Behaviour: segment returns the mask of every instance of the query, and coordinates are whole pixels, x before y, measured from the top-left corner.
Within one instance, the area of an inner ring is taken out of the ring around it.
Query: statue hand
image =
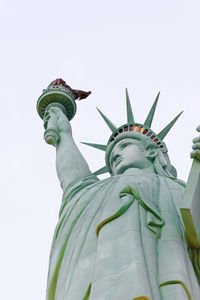
[[[56,124],[56,128],[59,132],[60,134],[65,133],[71,133],[71,127],[70,123],[65,114],[64,114],[60,108],[56,107],[50,107],[50,108],[45,114],[44,120],[44,124],[45,130],[47,127],[49,122]]]
[[[193,144],[192,148],[193,150],[190,155],[192,159],[193,158],[196,158],[200,160],[200,136],[197,137],[193,139]],[[199,125],[196,130],[199,132],[200,132],[200,125]]]

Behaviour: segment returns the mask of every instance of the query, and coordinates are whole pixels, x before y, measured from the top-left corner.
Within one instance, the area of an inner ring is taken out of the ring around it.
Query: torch
[[[86,98],[91,92],[87,92],[79,90],[75,90],[66,84],[64,80],[60,79],[57,79],[50,83],[47,89],[44,89],[42,94],[39,98],[37,102],[37,111],[40,117],[44,120],[45,115],[48,110],[52,107],[56,107],[60,108],[67,117],[69,121],[73,118],[76,112],[76,104],[75,100],[80,100]],[[52,145],[56,144],[59,140],[59,134],[57,126],[55,119],[50,119],[47,124],[47,127],[44,133],[44,138],[47,143]]]

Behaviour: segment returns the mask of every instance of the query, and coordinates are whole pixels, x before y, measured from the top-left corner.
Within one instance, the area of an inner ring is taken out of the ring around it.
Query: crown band
[[[109,139],[108,144],[109,144],[115,140],[117,136],[123,133],[128,132],[136,132],[140,134],[142,134],[152,140],[163,152],[167,152],[167,148],[164,142],[148,127],[142,124],[136,123],[132,123],[134,124],[127,124],[123,125],[116,130],[111,136]]]

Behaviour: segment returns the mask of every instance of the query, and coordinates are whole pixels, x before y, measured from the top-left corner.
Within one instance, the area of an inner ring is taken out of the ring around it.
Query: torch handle
[[[46,142],[47,143],[51,145],[55,145],[59,140],[59,133],[58,131],[56,122],[54,122],[51,120],[52,121],[48,123],[47,128],[44,133],[44,138]]]
[[[59,140],[59,131],[57,127],[57,122],[55,117],[49,119],[47,124],[47,128],[44,133],[44,138],[47,143],[51,145],[55,145]],[[55,102],[50,104],[46,107],[46,111],[48,111],[50,107],[57,107],[61,109],[65,114],[66,112],[64,106],[62,104],[58,103]]]

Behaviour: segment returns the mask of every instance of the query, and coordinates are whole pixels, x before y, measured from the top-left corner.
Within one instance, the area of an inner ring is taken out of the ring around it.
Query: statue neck
[[[127,175],[133,175],[141,173],[143,173],[156,174],[153,164],[151,165],[153,166],[146,168],[142,169],[138,168],[135,168],[131,167],[125,170],[126,171],[122,174]]]

